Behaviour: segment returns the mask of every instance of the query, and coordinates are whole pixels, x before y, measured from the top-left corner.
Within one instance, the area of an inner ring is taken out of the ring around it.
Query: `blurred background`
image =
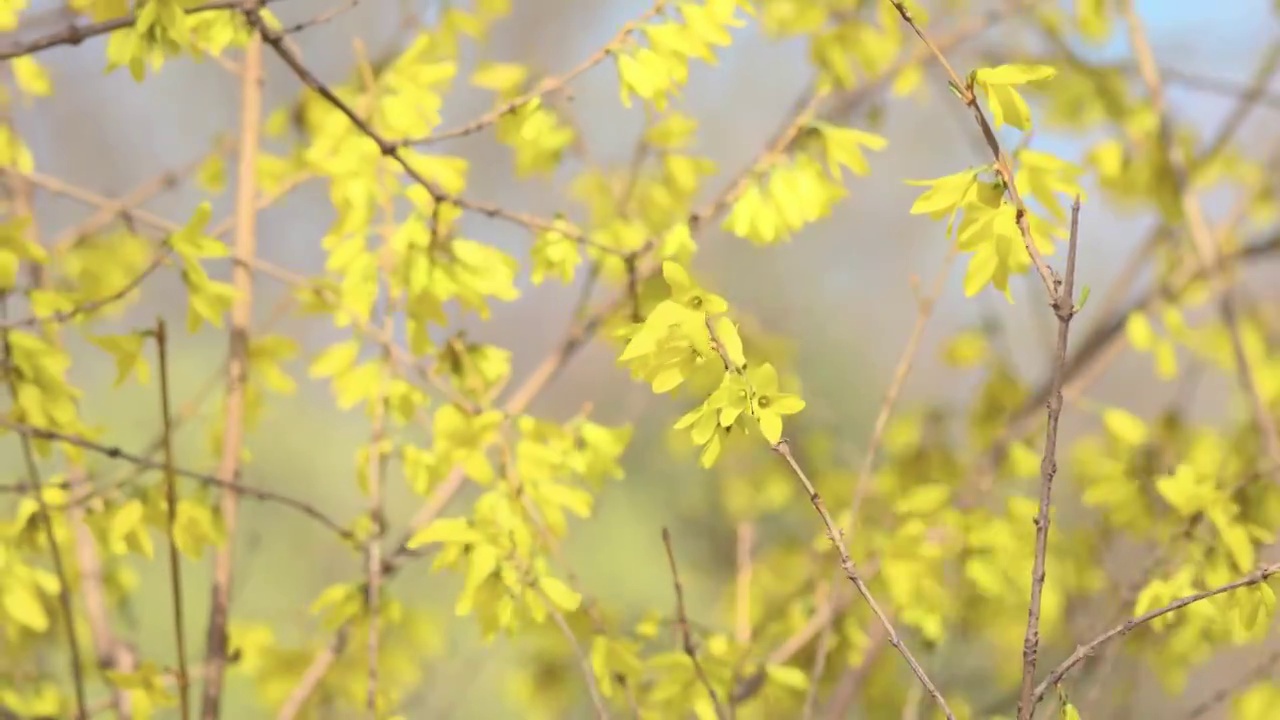
[[[919,190],[901,181],[937,177],[989,160],[967,113],[948,95],[943,75],[927,64],[926,98],[885,98],[872,121],[864,110],[836,120],[885,134],[889,148],[871,156],[872,175],[850,181],[850,196],[829,219],[806,229],[788,245],[759,248],[715,231],[702,244],[694,264],[708,283],[759,320],[764,329],[789,337],[808,406],[805,422],[831,428],[839,455],[855,465],[916,312],[911,278],[932,279],[948,253],[943,224],[907,214]],[[669,526],[677,539],[691,616],[713,607],[733,567],[733,528],[706,516],[712,497],[696,464],[670,457],[666,430],[683,409],[628,381],[601,345],[581,354],[533,406],[535,414],[564,419],[591,402],[599,422],[636,424],[625,481],[606,488],[595,519],[572,530],[569,555],[587,590],[609,604],[635,611],[669,607],[672,599],[659,528]],[[104,37],[40,54],[54,81],[55,95],[15,110],[14,122],[33,150],[38,172],[106,197],[118,197],[199,159],[237,127],[238,80],[214,62],[175,61],[140,85],[123,70],[104,75]],[[1266,47],[1279,37],[1269,0],[1141,0],[1138,4],[1169,80],[1171,112],[1209,136],[1235,105]],[[753,24],[739,31],[717,68],[696,64],[678,107],[699,119],[698,148],[720,165],[712,190],[751,161],[784,120],[812,77],[803,40],[772,41]],[[337,518],[353,517],[364,505],[353,484],[353,450],[368,437],[363,415],[334,413],[327,384],[305,380],[305,363],[297,362],[300,390],[290,399],[273,399],[248,445],[253,455],[246,481],[307,498]],[[274,624],[286,638],[316,631],[304,609],[327,584],[359,576],[354,554],[302,552],[332,541],[303,518],[249,502],[241,523],[236,615]],[[479,644],[471,623],[450,617],[456,577],[413,566],[395,583],[400,596],[440,599],[443,656],[428,668],[425,689],[406,709],[409,717],[520,718],[510,693],[487,690],[522,650],[511,643]],[[997,323],[1023,373],[1042,379],[1053,325],[1033,277],[1018,280],[1012,305],[990,290],[964,302],[958,265],[952,273],[902,404],[964,402],[971,387],[942,365],[937,347],[958,329]],[[514,15],[497,25],[486,47],[465,49],[461,80],[479,60],[517,60],[553,76],[574,67],[650,6],[647,0],[514,0]],[[439,11],[439,0],[282,0],[271,7],[286,25],[352,4],[331,20],[293,36],[310,69],[329,82],[351,74],[357,38],[375,59],[395,50],[407,16],[428,25]],[[469,196],[544,216],[569,208],[566,188],[583,159],[572,157],[551,181],[514,179],[509,151],[486,132],[452,141],[444,150],[470,160]],[[550,283],[534,288],[524,277],[521,300],[497,308],[492,321],[474,325],[474,337],[513,349],[517,380],[560,340],[579,290]],[[614,66],[605,62],[574,82],[567,112],[583,133],[583,156],[592,163],[624,166],[631,156],[644,113],[619,106]],[[260,255],[297,273],[316,274],[324,268],[320,241],[333,217],[325,188],[307,183],[263,213],[259,228]],[[75,379],[86,392],[85,414],[111,428],[110,441],[130,449],[149,443],[158,426],[151,389],[111,388],[115,369],[95,362],[76,365]],[[1077,283],[1105,289],[1154,222],[1085,203]],[[1010,18],[948,53],[958,69],[1021,59],[1026,48],[1048,51],[1031,24]],[[1115,362],[1090,393],[1142,413],[1156,409],[1170,394],[1150,374],[1149,359],[1134,357]],[[188,398],[219,371],[226,336],[207,330],[176,345],[177,397]],[[147,576],[136,615],[142,652],[169,653],[165,576]],[[147,324],[158,313],[182,324],[182,288],[173,277],[155,278],[120,326]],[[1266,148],[1280,122],[1280,84],[1275,82],[1238,134],[1240,144]],[[75,225],[93,210],[55,193],[39,192],[36,206],[40,226],[50,235]],[[462,233],[526,258],[530,239],[525,231],[469,215]],[[310,354],[341,336],[324,319],[273,319],[275,332],[298,338]],[[445,128],[488,110],[491,96],[458,81],[444,106]],[[182,223],[205,194],[186,182],[144,205],[159,215]],[[267,53],[266,108],[292,104],[300,89],[297,78]],[[19,34],[36,35],[67,23],[59,0],[34,0]],[[206,565],[190,564],[188,575],[192,638],[204,632]],[[201,422],[180,434],[184,466],[214,468]],[[1030,146],[1079,161],[1087,140],[1039,129]],[[257,279],[259,325],[289,290],[268,278]],[[1111,45],[1076,49],[1091,61],[1131,62],[1121,31]],[[257,717],[246,688],[232,683],[226,717]],[[1226,387],[1200,387],[1195,407],[1208,414],[1222,411]],[[1275,297],[1275,265],[1255,270],[1254,293]],[[1209,695],[1218,676],[1208,671],[1189,684],[1187,703]],[[17,477],[16,445],[6,440],[0,458],[6,476]],[[402,528],[414,503],[391,503],[393,528]],[[1232,198],[1208,196],[1205,204],[1216,217],[1227,211]],[[231,191],[214,200],[215,219],[229,213]],[[206,404],[202,418],[213,420],[217,401]],[[939,31],[955,19],[939,12]]]

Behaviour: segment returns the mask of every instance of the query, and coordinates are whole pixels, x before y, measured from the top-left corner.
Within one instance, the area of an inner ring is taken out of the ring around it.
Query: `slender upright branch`
[[[685,605],[683,585],[680,579],[669,529],[663,526],[662,536],[672,578],[676,599],[677,621],[682,643],[682,649],[688,657],[699,680],[710,697],[718,720],[728,720],[729,715],[709,679],[698,656],[697,649],[690,628]]]
[[[225,542],[215,552],[205,657],[206,673],[203,689],[201,717],[205,720],[219,719],[227,649],[227,627],[233,577],[233,554],[240,499],[234,486],[239,476],[245,428],[246,396],[249,367],[249,340],[253,303],[253,274],[247,260],[256,256],[257,161],[259,150],[263,84],[263,50],[261,37],[255,33],[246,44],[242,68],[239,142],[234,230],[232,284],[235,294],[231,312],[221,454],[217,475],[223,484],[220,500],[220,510],[225,530]],[[246,13],[256,14],[262,6],[262,0],[243,0]]]
[[[584,650],[564,615],[545,593],[541,593],[549,614],[557,628],[566,639],[573,651],[585,680],[588,691],[597,720],[610,720],[610,714],[604,699],[598,687],[593,666],[590,658]]]
[[[77,711],[76,720],[87,720],[89,716],[81,653],[75,621],[70,579],[60,551],[54,526],[54,519],[44,492],[45,488],[30,437],[26,435],[18,435],[26,473],[39,509],[39,520],[52,564],[58,580],[58,600],[69,652],[68,657]],[[0,343],[3,347],[0,368],[12,367],[13,354],[8,331],[2,331],[0,335]],[[12,371],[6,371],[7,387],[14,404],[18,401],[17,380]],[[0,295],[0,315],[4,310],[3,305],[5,298]]]
[[[754,566],[753,555],[755,536],[755,523],[747,519],[738,523],[735,530],[736,548],[735,599],[735,641],[743,646],[751,641],[751,612],[752,582]]]
[[[163,430],[165,491],[168,511],[168,555],[170,575],[170,589],[173,608],[173,618],[178,670],[177,680],[182,720],[190,720],[191,715],[190,692],[190,675],[188,671],[181,561],[176,540],[178,512],[177,478],[173,453],[170,379],[169,374],[168,339],[164,320],[158,320],[155,330],[155,339],[158,355],[162,426]]]
[[[383,541],[385,533],[384,488],[387,455],[383,447],[388,434],[388,400],[384,382],[380,377],[373,398],[373,417],[367,469],[368,510],[372,528],[365,546],[366,578],[366,609],[368,617],[367,644],[367,678],[366,709],[371,720],[377,720],[379,709],[378,696],[381,649],[381,614],[383,582]],[[393,336],[397,302],[388,284],[394,272],[392,249],[392,229],[395,218],[393,200],[383,199],[382,211],[386,228],[379,254],[380,325],[384,335]],[[395,361],[390,351],[384,346],[381,361],[389,366]],[[375,90],[372,77],[366,77],[368,97],[372,97]],[[362,52],[362,45],[357,44],[357,51]]]
[[[1043,588],[1045,583],[1052,500],[1052,487],[1057,471],[1056,455],[1059,423],[1063,407],[1063,388],[1071,322],[1076,312],[1074,301],[1074,280],[1076,265],[1080,200],[1078,195],[1073,202],[1065,278],[1056,284],[1052,305],[1058,324],[1053,366],[1052,388],[1048,405],[1046,435],[1042,459],[1039,507],[1035,521],[1036,533],[1028,616],[1023,647],[1022,674],[1018,716],[1019,720],[1030,720],[1034,710],[1031,696],[1038,656],[1040,619]]]
[[[77,720],[88,720],[88,709],[80,646],[75,620],[70,576],[66,569],[58,542],[42,476],[39,469],[31,437],[21,434],[18,439],[20,445],[27,478],[39,510],[38,521],[42,528],[50,559],[58,581],[58,600],[69,652],[68,656],[77,711]],[[0,375],[4,380],[15,408],[19,402],[19,379],[11,342],[11,332],[7,329],[0,329]],[[39,235],[35,221],[33,188],[24,178],[11,178],[10,211],[31,221],[31,234]],[[8,291],[0,293],[0,323],[8,317]],[[47,275],[37,270],[33,272],[37,286],[47,282]],[[10,127],[13,137],[17,136],[6,107],[4,120]]]
[[[82,467],[74,464],[69,473],[73,490],[67,509],[67,515],[73,538],[80,587],[91,644],[100,669],[128,673],[136,668],[136,657],[129,645],[116,636],[111,625],[102,560],[84,505],[87,498],[92,497],[93,489]],[[132,720],[132,704],[128,692],[110,682],[110,706],[114,708],[118,720]]]

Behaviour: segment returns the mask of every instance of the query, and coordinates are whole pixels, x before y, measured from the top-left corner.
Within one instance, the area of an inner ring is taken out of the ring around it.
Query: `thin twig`
[[[132,212],[160,194],[178,187],[182,181],[200,169],[206,158],[201,157],[173,170],[168,170],[117,199],[104,204],[95,205],[95,211],[82,221],[60,233],[50,244],[54,253],[64,250],[99,232],[117,218],[128,217]],[[220,143],[214,152],[221,155],[230,147],[230,143]]]
[[[54,519],[44,492],[45,488],[30,437],[22,434],[19,440],[28,481],[34,489],[34,496],[39,508],[40,523],[49,554],[58,582],[58,599],[69,651],[69,661],[77,712],[77,720],[88,720],[88,708],[80,648],[74,614],[70,583],[71,579],[64,564],[54,527]],[[4,330],[0,335],[0,344],[3,350],[2,367],[11,365],[13,355],[9,332]],[[13,372],[8,372],[6,384],[14,404],[18,402],[17,381]],[[0,296],[0,312],[3,312],[4,297]]]
[[[52,441],[73,446],[144,469],[164,471],[165,464],[139,454],[126,451],[121,448],[96,442],[87,438],[0,417],[0,427],[35,440]],[[313,506],[289,496],[239,483],[232,483],[231,487],[240,495],[289,507],[315,520],[348,542],[353,541],[351,532]],[[217,475],[202,473],[179,467],[174,469],[176,474],[207,486],[220,488],[227,486]],[[35,488],[29,484],[0,487],[4,491],[29,492]]]
[[[665,8],[668,0],[656,0],[650,8],[639,17],[624,24],[613,38],[589,57],[563,75],[546,77],[533,88],[511,100],[496,107],[462,126],[415,139],[406,139],[395,144],[399,147],[425,145],[475,134],[494,124],[533,100],[561,91],[573,80],[600,64],[621,48],[636,31]]]
[[[162,319],[157,321],[154,335],[158,356],[162,423],[164,443],[164,466],[166,501],[168,506],[168,534],[170,581],[178,671],[177,679],[182,719],[188,720],[191,716],[190,691],[190,677],[187,665],[187,657],[181,563],[176,541],[177,527],[177,485],[173,450],[169,368],[167,344],[168,340],[165,323]]]
[[[317,77],[286,44],[285,37],[265,24],[259,12],[249,9],[244,12],[257,36],[262,39],[306,87],[320,96],[349,120],[356,129],[376,145],[381,155],[394,161],[410,179],[427,191],[436,203],[449,203],[465,210],[516,224],[535,231],[556,231],[582,244],[591,246],[603,252],[621,255],[621,251],[607,244],[596,242],[565,222],[509,210],[497,204],[478,202],[448,193],[425,177],[402,151],[401,145],[385,138],[349,104],[340,98],[336,92]]]
[[[818,689],[823,675],[825,671],[834,633],[833,623],[825,623],[818,637],[816,649],[809,675],[809,683],[803,705],[802,718],[808,720],[814,717],[817,707]],[[830,611],[832,588],[824,581],[819,587],[817,592],[818,600],[817,605],[820,612],[825,612],[830,618],[836,615]]]
[[[6,47],[0,47],[0,60],[8,60],[18,57],[37,53],[50,48],[62,45],[78,45],[88,39],[134,26],[136,22],[136,15],[131,12],[116,18],[91,24],[73,24],[29,41],[21,41],[13,43]],[[236,9],[243,5],[243,0],[212,0],[202,5],[186,9],[187,14]],[[278,0],[262,0],[263,5],[269,4]]]
[[[383,444],[388,435],[389,405],[384,382],[379,378],[372,400],[373,406],[372,431],[369,445],[368,472],[369,512],[372,528],[365,546],[366,573],[367,577],[366,600],[369,625],[367,631],[367,682],[366,709],[371,720],[377,720],[379,709],[378,696],[381,649],[381,629],[383,541],[385,533],[384,484],[387,465],[387,455],[384,451]],[[382,332],[390,337],[394,330],[396,307],[395,298],[387,286],[387,279],[392,277],[392,232],[388,230],[382,233],[383,244],[379,256],[380,274],[377,282],[382,301],[380,305]],[[394,207],[391,199],[384,199],[381,208],[388,228],[394,219]],[[388,365],[394,363],[392,353],[384,347],[381,360]],[[371,98],[375,89],[371,78],[366,78],[367,90]],[[363,45],[357,41],[357,53],[363,54]]]
[[[92,497],[92,486],[82,467],[73,465],[69,473],[72,489],[71,500],[68,504],[67,514],[73,535],[74,549],[79,572],[80,586],[91,643],[100,669],[126,673],[132,672],[136,666],[136,658],[130,646],[118,638],[113,631],[110,620],[102,561],[92,528],[88,524],[84,504],[79,498]],[[113,683],[108,683],[110,696],[107,700],[109,707],[114,707],[118,720],[132,720],[132,706],[128,692]]]
[[[994,159],[993,167],[1003,183],[1005,192],[1016,211],[1015,220],[1025,248],[1038,275],[1051,299],[1056,291],[1056,276],[1043,257],[1031,234],[1029,214],[1014,181],[1013,167],[1008,157],[1003,151],[970,83],[961,80],[940,49],[932,42],[918,25],[910,11],[901,0],[889,0],[902,18],[917,35],[947,72],[951,83],[965,105],[971,110]]]
[[[344,4],[332,8],[314,17],[283,28],[280,32],[284,35],[292,35],[317,26],[330,22],[341,15],[355,9],[359,4],[361,0],[347,0]]]
[[[15,329],[50,323],[63,323],[105,308],[123,299],[141,285],[146,279],[163,265],[170,255],[167,247],[156,253],[151,262],[119,288],[101,297],[84,302],[64,311],[58,311],[45,316],[30,315],[0,323],[0,330]]]
[[[924,333],[945,287],[958,253],[952,248],[935,278],[927,295],[917,298],[917,309],[915,322],[896,364],[891,380],[877,414],[857,478],[850,507],[850,522],[848,533],[852,536],[856,529],[857,518],[863,501],[871,485],[871,479],[885,431],[920,350]]]
[[[598,687],[592,662],[574,633],[563,614],[544,592],[540,592],[548,613],[559,630],[565,637],[573,651],[586,682],[597,720],[609,720],[610,714]]]
[[[1234,590],[1259,584],[1280,573],[1280,563],[1265,566],[1235,581],[1210,589],[1188,595],[1119,624],[1078,648],[1065,660],[1061,663],[1036,687],[1032,696],[1032,705],[1038,704],[1048,690],[1060,683],[1067,673],[1083,660],[1094,653],[1099,647],[1118,636],[1127,635],[1135,629],[1158,618],[1187,606]]]
[[[745,646],[751,642],[751,591],[754,566],[753,559],[753,549],[755,534],[755,524],[750,521],[740,521],[735,528],[736,546],[735,601],[735,642]]]
[[[1132,0],[1122,0],[1119,10],[1126,21],[1131,46],[1151,102],[1159,119],[1158,132],[1159,146],[1163,148],[1199,264],[1205,269],[1217,267],[1222,261],[1221,252],[1190,180],[1188,161],[1182,147],[1173,137],[1173,124],[1167,109],[1161,75],[1143,25]],[[1241,335],[1236,287],[1227,272],[1213,274],[1219,301],[1219,311],[1229,336],[1237,372],[1237,380],[1244,395],[1250,401],[1254,422],[1265,450],[1274,465],[1280,466],[1280,430],[1258,388],[1257,381]]]
[[[508,417],[522,413],[560,373],[612,315],[626,306],[630,294],[623,291],[574,323],[561,341],[507,398],[502,409]],[[821,97],[810,88],[804,91],[794,104],[794,110],[769,144],[715,199],[688,217],[692,233],[696,239],[745,191],[758,169],[770,165],[780,159],[817,109]],[[406,560],[418,554],[407,547],[407,540],[418,530],[432,521],[465,483],[465,475],[461,468],[454,468],[412,518],[399,544],[384,563],[384,574],[389,576],[397,572]],[[347,625],[324,649],[317,653],[277,715],[277,720],[291,720],[300,711],[343,649]],[[892,75],[886,73],[878,76],[850,95],[853,100],[869,97],[891,79]],[[651,262],[637,274],[640,282],[646,281],[660,273],[661,263]]]
[[[855,537],[861,506],[872,484],[872,476],[884,433],[921,348],[925,330],[932,316],[943,291],[958,253],[953,248],[948,254],[927,295],[917,298],[917,309],[915,322],[897,362],[890,382],[878,412],[855,483],[849,510],[849,520],[846,531],[846,537]],[[814,663],[825,667],[827,653],[833,648],[834,643],[820,642],[816,651],[818,656]],[[834,613],[828,613],[826,624],[819,635],[820,640],[828,635],[837,617]],[[851,677],[861,672],[861,668],[851,667],[846,670],[841,681],[842,686]]]
[[[843,538],[818,491],[795,459],[788,439],[784,438],[773,446],[774,451],[781,455],[803,487],[810,501],[824,524],[829,538],[836,548],[840,558],[840,565],[846,577],[855,587],[886,632],[889,642],[902,656],[919,681],[925,688],[948,720],[955,720],[955,716],[943,696],[910,651],[899,637],[888,617],[881,608],[858,571],[845,545]]]
[[[672,577],[676,600],[677,621],[682,641],[682,649],[690,660],[696,675],[710,697],[717,717],[721,720],[728,720],[729,716],[704,669],[698,657],[697,649],[690,630],[685,604],[683,586],[680,579],[669,529],[664,526],[662,530],[662,537]]]
[[[1052,390],[1048,407],[1045,442],[1041,466],[1041,480],[1039,506],[1035,522],[1036,532],[1028,617],[1023,648],[1022,676],[1018,716],[1020,720],[1030,720],[1034,710],[1031,698],[1039,647],[1039,630],[1042,592],[1045,581],[1052,499],[1052,487],[1057,471],[1056,455],[1059,424],[1063,406],[1063,388],[1071,322],[1077,311],[1074,302],[1074,281],[1078,244],[1080,200],[1078,195],[1072,204],[1069,240],[1065,277],[1060,284],[1055,284],[1052,306],[1058,322],[1053,371]]]

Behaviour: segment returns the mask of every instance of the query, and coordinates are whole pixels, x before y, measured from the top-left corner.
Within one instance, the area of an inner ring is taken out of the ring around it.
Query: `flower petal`
[[[765,412],[760,415],[758,419],[761,431],[768,442],[772,445],[778,443],[782,435],[782,416],[774,412]]]

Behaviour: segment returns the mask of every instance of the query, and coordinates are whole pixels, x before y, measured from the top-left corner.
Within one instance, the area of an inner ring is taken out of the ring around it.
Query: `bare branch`
[[[178,669],[177,680],[182,720],[190,720],[191,715],[190,692],[190,675],[188,671],[181,566],[176,537],[177,529],[177,487],[173,448],[173,427],[171,414],[169,369],[166,326],[163,320],[158,320],[154,336],[158,351],[159,378],[164,454],[164,468],[168,523],[167,533],[169,552],[170,586],[173,609],[173,617]]]
[[[113,459],[118,459],[141,468],[164,471],[165,463],[109,445],[102,444],[89,439],[27,424],[0,417],[0,427],[32,439],[65,443]],[[236,482],[233,487],[240,495],[289,507],[315,520],[348,542],[354,542],[351,532],[313,506],[291,497],[267,490],[256,488]],[[227,485],[218,476],[175,467],[176,475],[213,487],[223,487]],[[30,492],[35,487],[28,484],[0,486],[0,492]]]
[[[240,91],[239,143],[234,218],[232,285],[235,294],[231,310],[221,446],[217,475],[222,483],[219,506],[225,534],[224,542],[215,550],[210,605],[206,633],[205,670],[201,707],[202,720],[219,720],[223,694],[224,671],[227,654],[227,629],[234,571],[233,562],[239,505],[236,485],[240,476],[246,420],[251,325],[253,310],[253,273],[247,261],[256,256],[257,236],[257,177],[264,83],[262,39],[256,35],[249,39],[244,51]],[[241,0],[246,14],[256,15],[263,6],[263,0]]]
[[[667,556],[676,598],[677,621],[682,641],[682,649],[688,657],[698,678],[710,697],[717,717],[721,720],[728,720],[729,716],[707,675],[698,657],[697,649],[690,630],[684,599],[683,585],[680,580],[669,528],[663,527],[662,534],[665,551]]]
[[[1053,377],[1042,462],[1039,508],[1035,521],[1036,534],[1027,625],[1024,639],[1022,674],[1018,716],[1020,720],[1029,720],[1034,712],[1034,704],[1031,699],[1038,653],[1041,598],[1045,581],[1052,499],[1052,487],[1057,471],[1056,455],[1059,423],[1063,407],[1063,388],[1071,322],[1076,313],[1074,302],[1074,281],[1078,243],[1080,200],[1078,195],[1073,202],[1065,278],[1061,284],[1056,284],[1053,308],[1058,321],[1058,328],[1053,367]]]
[[[65,567],[54,526],[54,518],[45,495],[43,478],[38,467],[30,436],[21,435],[20,443],[25,470],[39,508],[39,521],[58,583],[58,599],[69,652],[68,658],[77,710],[77,720],[88,720],[88,709],[85,681],[82,669],[82,661],[70,584],[71,578]],[[12,351],[8,330],[0,333],[0,347],[3,351],[0,364],[7,367],[11,363]],[[18,402],[18,390],[13,373],[6,373],[8,381],[6,385],[14,402]],[[0,314],[3,310],[4,297],[0,295]]]
[[[1079,647],[1065,660],[1060,664],[1036,687],[1032,696],[1032,705],[1038,703],[1049,689],[1055,686],[1078,664],[1093,653],[1100,647],[1115,637],[1126,635],[1135,629],[1158,618],[1192,604],[1238,589],[1257,585],[1280,573],[1280,563],[1265,566],[1237,580],[1215,588],[1187,595],[1166,605],[1130,619],[1110,629],[1089,642]]]
[[[1173,139],[1173,124],[1166,107],[1162,78],[1144,28],[1132,0],[1121,0],[1120,9],[1128,27],[1130,42],[1151,102],[1160,120],[1158,128],[1159,146],[1163,148],[1199,264],[1206,269],[1220,266],[1222,253],[1190,181],[1190,166],[1182,146]],[[1212,275],[1219,297],[1219,312],[1228,331],[1237,372],[1237,379],[1243,393],[1251,404],[1254,422],[1268,456],[1274,466],[1280,467],[1280,430],[1258,388],[1258,384],[1241,336],[1237,288],[1227,272]]]
[[[89,39],[130,27],[136,23],[135,13],[129,13],[120,17],[91,24],[72,24],[58,30],[32,40],[15,42],[0,48],[0,60],[7,60],[40,52],[47,49],[63,45],[77,45]],[[243,0],[212,0],[202,5],[187,9],[187,14],[193,14],[214,11],[225,11],[240,8],[243,4]],[[263,6],[279,0],[262,0]]]
[[[589,57],[564,74],[545,78],[530,90],[459,127],[415,139],[406,139],[395,144],[400,147],[431,144],[474,134],[481,131],[534,100],[563,90],[570,82],[603,62],[622,47],[634,33],[665,8],[667,0],[656,0],[650,9],[639,17],[624,24],[614,37]]]
[[[845,545],[842,535],[815,487],[796,460],[790,448],[789,442],[784,438],[772,448],[781,455],[803,487],[811,503],[819,515],[826,529],[829,538],[837,550],[840,560],[840,565],[845,575],[865,601],[885,631],[889,642],[906,661],[913,673],[928,692],[948,720],[955,720],[955,716],[943,696],[910,651],[899,637],[887,615],[881,608],[858,571]]]

